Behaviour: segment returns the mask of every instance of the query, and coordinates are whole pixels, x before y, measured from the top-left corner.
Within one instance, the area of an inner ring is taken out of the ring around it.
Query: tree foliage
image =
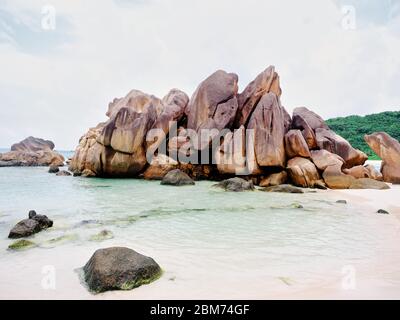
[[[394,138],[400,141],[400,111],[389,111],[385,112],[363,116],[357,116],[355,115],[344,117],[333,118],[326,121],[326,122],[331,129],[344,138],[349,141],[352,146],[363,151],[368,155],[370,159],[379,159],[364,141],[364,135],[381,131],[385,132]]]

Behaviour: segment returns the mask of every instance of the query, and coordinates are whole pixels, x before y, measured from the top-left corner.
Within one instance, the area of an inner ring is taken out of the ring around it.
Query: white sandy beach
[[[55,219],[55,226],[34,236],[33,241],[39,243],[39,247],[19,252],[10,252],[6,250],[11,241],[4,237],[1,241],[0,268],[0,299],[287,299],[388,299],[400,298],[400,185],[387,190],[330,190],[298,195],[271,194],[260,191],[240,194],[212,191],[212,182],[203,182],[180,190],[180,197],[176,198],[176,189],[140,180],[64,179],[48,175],[45,169],[27,169],[33,182],[27,181],[26,190],[18,185],[19,193],[14,192],[9,177],[5,186],[7,191],[0,199],[4,212],[12,212],[16,217],[3,216],[0,226],[4,235],[21,216],[26,203]],[[127,246],[154,258],[164,270],[163,276],[153,283],[128,291],[116,291],[93,295],[81,284],[76,270],[84,265],[96,249],[111,246]],[[105,227],[113,231],[115,238],[101,242],[86,241],[88,237]],[[54,267],[56,284],[54,288],[46,288],[43,282],[46,277],[46,266]],[[89,225],[73,227],[84,219],[109,219],[105,226]],[[40,245],[61,235],[72,238],[50,246]],[[354,273],[353,286],[343,285],[350,271]],[[293,209],[291,203],[301,203],[305,209]],[[32,186],[42,191],[32,198]],[[137,220],[129,220],[133,213],[144,217]],[[389,215],[375,213],[379,209],[390,211]],[[345,205],[335,203],[341,199],[348,201]],[[21,180],[17,173],[14,179]]]

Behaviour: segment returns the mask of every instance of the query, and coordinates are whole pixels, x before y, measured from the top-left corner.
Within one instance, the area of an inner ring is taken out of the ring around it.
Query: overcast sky
[[[53,140],[58,149],[74,149],[80,136],[90,127],[104,120],[108,104],[114,97],[121,97],[133,88],[162,97],[172,88],[177,87],[191,95],[198,83],[217,69],[238,73],[240,90],[268,65],[275,65],[281,79],[283,105],[290,111],[297,106],[307,106],[325,118],[400,109],[400,0],[283,0],[277,1],[257,0],[88,0],[82,1],[58,0],[0,0],[0,147],[6,147],[30,135]],[[51,17],[55,8],[55,20]]]

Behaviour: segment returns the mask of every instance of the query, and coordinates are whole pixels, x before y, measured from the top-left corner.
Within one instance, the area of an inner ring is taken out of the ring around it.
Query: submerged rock
[[[139,286],[153,282],[161,276],[162,271],[159,265],[151,258],[138,253],[131,249],[122,247],[110,247],[112,248],[101,249],[97,250],[83,268],[84,278],[90,290],[97,293],[112,290],[130,290]]]
[[[67,171],[63,170],[58,172],[57,171],[56,176],[71,176],[71,173]]]
[[[195,183],[188,175],[179,169],[175,169],[170,171],[162,178],[161,185],[172,185],[177,186],[190,185],[194,185]]]
[[[114,238],[114,236],[112,232],[108,230],[103,230],[98,233],[94,235],[93,234],[90,238],[91,241],[101,241],[110,239]]]
[[[11,230],[8,237],[13,239],[31,236],[32,235],[42,230],[47,228],[52,227],[53,223],[47,216],[43,215],[37,215],[35,211],[29,211],[29,218],[21,221],[16,224]]]
[[[36,246],[37,245],[33,242],[28,240],[22,239],[20,240],[18,240],[9,245],[8,248],[12,250],[21,250],[31,248]]]
[[[261,189],[262,191],[271,192],[290,193],[304,193],[304,191],[300,188],[287,184],[281,184],[283,185],[272,186]]]
[[[248,181],[241,178],[235,177],[236,178],[232,178],[225,180],[224,180],[214,185],[216,187],[222,188],[226,191],[241,192],[243,191],[254,190],[254,186],[252,181]]]

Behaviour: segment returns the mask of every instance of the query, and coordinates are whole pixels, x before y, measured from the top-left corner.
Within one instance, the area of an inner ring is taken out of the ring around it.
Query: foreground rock
[[[28,137],[20,142],[15,144],[11,147],[11,151],[0,155],[0,166],[6,167],[15,166],[47,166],[51,165],[58,166],[62,166],[64,163],[64,157],[60,154],[54,151],[54,143],[50,141],[32,137]]]
[[[39,232],[44,229],[46,229],[53,226],[53,221],[48,218],[47,216],[43,215],[38,215],[33,210],[29,212],[29,218],[21,221],[16,224],[11,230],[8,237],[14,239],[20,238],[27,237]]]
[[[241,178],[235,177],[236,178],[232,178],[218,182],[220,183],[213,185],[216,187],[224,189],[226,191],[240,192],[245,191],[254,190],[254,186],[252,181],[248,181]]]
[[[389,135],[383,132],[380,132],[369,135],[365,135],[364,139],[370,147],[382,160],[381,168],[381,172],[383,176],[384,181],[393,183],[400,184],[400,143]]]
[[[161,182],[162,185],[185,186],[183,185],[194,185],[195,183],[187,174],[179,169],[175,169],[168,172],[163,178]]]
[[[283,185],[273,186],[267,187],[262,189],[262,191],[271,192],[290,193],[303,193],[305,192],[301,189],[297,187],[287,184],[281,184]]]
[[[132,249],[121,247],[110,247],[112,248],[101,249],[97,250],[83,268],[84,278],[90,290],[97,293],[112,290],[130,290],[139,286],[153,282],[161,276],[162,271],[159,265],[151,258],[138,253]]]

